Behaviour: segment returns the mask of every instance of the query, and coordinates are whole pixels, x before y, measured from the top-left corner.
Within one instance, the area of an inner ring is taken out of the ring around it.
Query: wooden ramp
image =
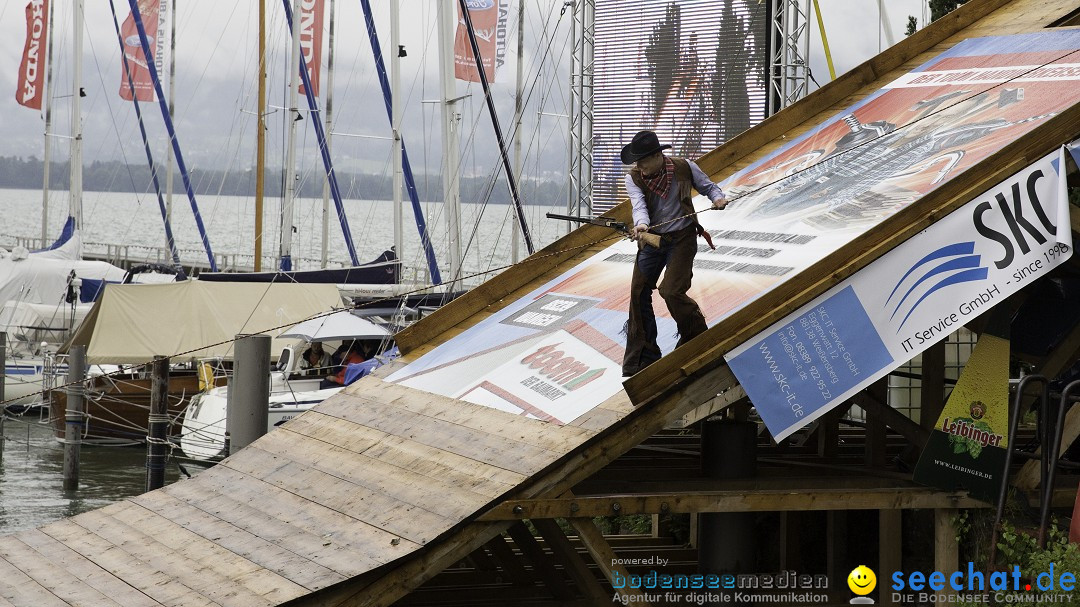
[[[495,507],[512,508],[512,500],[556,498],[675,419],[696,409],[722,406],[738,389],[722,355],[936,220],[1080,132],[1080,106],[1074,106],[1039,123],[1029,134],[1004,146],[982,162],[791,279],[628,381],[623,391],[565,425],[555,425],[384,381],[401,364],[364,380],[193,479],[54,524],[0,538],[0,606],[124,605],[388,605],[511,527],[511,523],[481,516]],[[961,8],[701,159],[702,168],[717,179],[725,178],[965,38],[1042,30],[1078,11],[1075,0],[973,0]],[[411,362],[606,247],[610,232],[585,226],[422,321],[398,337],[407,361]],[[625,219],[630,213],[625,204],[614,212]]]

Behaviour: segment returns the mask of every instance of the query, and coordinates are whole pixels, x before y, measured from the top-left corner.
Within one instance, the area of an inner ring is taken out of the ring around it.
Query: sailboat
[[[82,278],[118,281],[124,279],[125,271],[107,262],[81,260],[82,186],[81,53],[82,49],[82,0],[77,0],[74,12],[74,60],[72,90],[70,182],[69,213],[61,234],[52,245],[36,251],[17,248],[11,251],[0,250],[0,330],[8,333],[8,348],[4,371],[5,402],[7,407],[41,401],[46,371],[51,365],[51,352],[69,333],[88,312],[89,306],[81,305],[78,298]],[[43,194],[43,237],[47,231],[48,171],[49,132],[46,128]],[[50,122],[52,90],[44,94],[47,126]],[[32,17],[50,22],[47,13]]]

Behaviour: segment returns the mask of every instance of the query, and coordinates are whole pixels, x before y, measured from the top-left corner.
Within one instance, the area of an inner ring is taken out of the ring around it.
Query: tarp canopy
[[[168,356],[175,362],[214,357],[231,357],[233,349],[232,339],[238,334],[266,333],[275,337],[286,328],[341,305],[341,299],[334,284],[279,284],[213,283],[193,280],[178,283],[134,285],[109,285],[87,318],[65,347],[64,352],[73,344],[87,346],[87,361],[92,364],[128,364],[148,362],[156,355]],[[284,345],[293,341],[275,339],[270,353],[275,357]]]

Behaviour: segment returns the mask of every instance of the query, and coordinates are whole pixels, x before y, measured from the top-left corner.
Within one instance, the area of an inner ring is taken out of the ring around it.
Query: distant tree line
[[[152,174],[146,165],[130,165],[116,161],[92,161],[83,166],[83,189],[89,191],[122,192],[153,192]],[[191,183],[196,195],[222,195],[253,196],[255,192],[255,171],[228,171],[197,169],[191,172]],[[393,198],[393,180],[390,174],[338,173],[338,184],[343,197],[351,199],[388,200]],[[41,189],[44,163],[36,157],[0,157],[0,188]],[[489,203],[509,203],[511,199],[505,179],[501,178],[492,186],[488,177],[464,177],[460,178],[461,200],[465,202],[482,202],[490,192]],[[558,205],[565,203],[567,190],[564,180],[550,180],[527,179],[519,186],[522,197],[527,204]],[[442,199],[442,181],[440,175],[416,175],[416,185],[421,201],[433,201]],[[67,190],[69,182],[68,162],[50,162],[50,189]],[[282,170],[266,170],[263,194],[267,197],[282,196]],[[321,198],[323,189],[323,179],[321,173],[300,183],[300,197]],[[184,186],[178,171],[174,176],[173,192],[183,194]],[[164,171],[159,168],[159,183],[165,188]],[[403,197],[407,199],[408,195],[403,189]]]

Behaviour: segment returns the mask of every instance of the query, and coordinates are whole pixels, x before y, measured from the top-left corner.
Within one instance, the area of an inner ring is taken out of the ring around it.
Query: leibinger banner
[[[826,412],[1068,259],[1072,253],[1069,207],[1065,185],[1065,153],[1062,147],[935,223],[776,324],[730,352],[725,358],[774,437],[779,441]]]

